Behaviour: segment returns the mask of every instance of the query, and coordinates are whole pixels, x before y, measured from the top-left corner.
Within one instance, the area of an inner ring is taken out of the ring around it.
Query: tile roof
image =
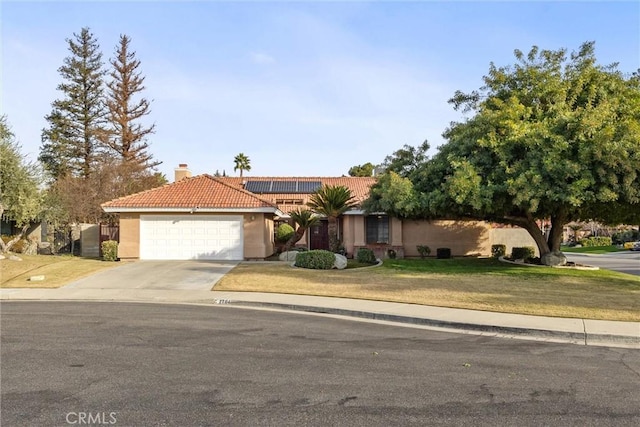
[[[215,177],[206,174],[188,178],[156,188],[110,201],[102,204],[103,209],[118,213],[118,209],[151,208],[159,209],[192,208],[197,206],[202,209],[267,208],[274,208],[286,213],[305,207],[311,195],[302,193],[277,193],[260,194],[247,191],[243,189],[243,181],[319,181],[322,185],[345,186],[350,190],[356,201],[360,203],[368,197],[370,188],[377,179],[373,177],[225,177]]]
[[[370,188],[376,181],[376,177],[349,177],[345,176],[341,177],[251,177],[225,177],[217,178],[224,182],[239,188],[243,188],[243,181],[319,181],[322,185],[339,186],[344,186],[349,189],[354,197],[356,202],[360,203],[368,197]],[[277,203],[279,208],[284,212],[289,212],[298,208],[306,206],[309,199],[309,194],[293,193],[270,193],[266,194],[258,194],[263,199],[268,200],[273,203],[280,200],[302,200],[302,206],[290,204]]]
[[[246,191],[239,187],[212,176],[206,174],[188,178],[156,188],[116,199],[102,204],[103,209],[116,213],[121,208],[190,208],[199,207],[203,209],[210,208],[221,208],[225,209],[242,208],[269,208],[278,209],[275,204],[253,193]]]

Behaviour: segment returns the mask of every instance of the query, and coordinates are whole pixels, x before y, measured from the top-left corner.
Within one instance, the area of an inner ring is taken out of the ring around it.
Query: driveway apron
[[[222,276],[236,266],[238,262],[228,261],[213,261],[189,260],[187,261],[147,261],[125,262],[120,266],[106,270],[68,284],[64,288],[91,289],[142,289],[165,290],[204,290],[209,291]]]

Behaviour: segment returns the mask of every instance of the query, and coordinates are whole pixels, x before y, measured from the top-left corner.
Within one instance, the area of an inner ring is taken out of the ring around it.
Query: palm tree
[[[328,220],[328,227],[329,247],[331,251],[336,252],[339,250],[339,246],[337,224],[338,217],[348,210],[357,206],[349,189],[343,186],[330,186],[324,185],[311,195],[310,200],[307,204],[314,212],[326,216]]]
[[[581,224],[573,224],[568,227],[573,231],[573,238],[575,243],[579,242],[578,241],[577,236],[578,238],[578,231],[581,231],[583,227],[583,225]]]
[[[240,170],[240,177],[244,176],[243,175],[243,170],[249,171],[251,170],[250,159],[243,153],[239,153],[234,159],[235,164],[234,169],[234,173],[236,170]]]
[[[294,234],[288,240],[285,245],[285,251],[287,251],[301,239],[306,231],[315,224],[319,222],[319,217],[314,214],[311,210],[307,209],[298,209],[298,210],[290,212],[291,219],[292,219],[297,227]]]

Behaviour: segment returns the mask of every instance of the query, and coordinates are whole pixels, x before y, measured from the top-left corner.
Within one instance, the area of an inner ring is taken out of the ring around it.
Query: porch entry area
[[[311,250],[318,249],[329,250],[328,227],[328,220],[320,220],[316,225],[312,226],[309,230],[309,237],[310,235],[309,244]]]

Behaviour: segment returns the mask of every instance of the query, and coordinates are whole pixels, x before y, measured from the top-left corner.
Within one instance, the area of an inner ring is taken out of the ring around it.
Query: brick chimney
[[[188,168],[188,164],[179,164],[178,168],[175,169],[175,177],[174,181],[177,182],[185,178],[191,177],[192,176],[191,172]]]

